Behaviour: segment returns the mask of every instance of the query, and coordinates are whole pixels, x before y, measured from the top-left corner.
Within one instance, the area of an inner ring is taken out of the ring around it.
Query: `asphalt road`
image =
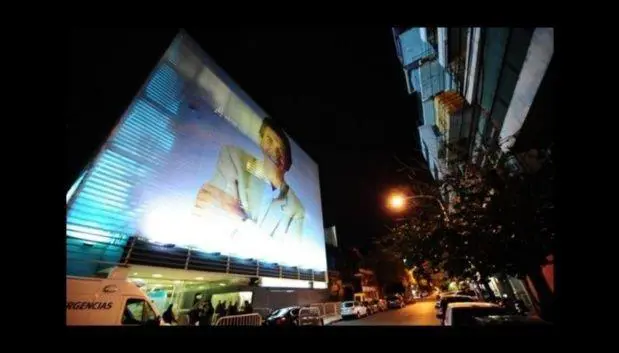
[[[434,307],[435,301],[431,301],[421,301],[407,306],[401,309],[392,309],[385,312],[375,314],[365,318],[357,319],[348,319],[339,321],[332,324],[334,326],[379,326],[383,325],[390,326],[437,326],[441,324],[436,317],[436,312]]]

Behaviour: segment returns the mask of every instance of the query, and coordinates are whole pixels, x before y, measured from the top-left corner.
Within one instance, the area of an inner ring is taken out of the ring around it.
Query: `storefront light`
[[[268,287],[291,288],[311,288],[310,282],[308,281],[297,280],[267,277],[262,277],[260,283],[260,287]]]

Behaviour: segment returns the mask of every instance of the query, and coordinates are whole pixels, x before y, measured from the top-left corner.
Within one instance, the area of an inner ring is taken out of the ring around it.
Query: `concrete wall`
[[[553,28],[537,28],[534,32],[526,56],[522,69],[518,78],[517,84],[505,117],[504,123],[500,133],[501,149],[505,152],[509,150],[515,141],[516,135],[522,126],[528,114],[531,104],[532,104],[554,52],[554,33]]]
[[[441,66],[439,62],[435,60],[435,61],[428,62],[420,67],[420,75],[421,87],[420,91],[421,95],[421,102],[425,101],[445,90],[445,69]]]
[[[439,180],[443,177],[444,171],[439,162],[438,157],[438,146],[439,140],[436,134],[432,125],[424,125],[419,127],[420,141],[421,147],[423,151],[423,143],[427,144],[428,150],[428,155],[426,159],[429,168],[432,175],[435,179]],[[435,175],[435,168],[439,171]],[[426,157],[425,152],[424,153],[424,157]]]
[[[469,104],[473,104],[474,91],[477,75],[479,68],[480,48],[481,28],[474,28],[468,32],[469,43],[471,43],[470,54],[466,56],[465,85],[465,98]]]
[[[438,61],[443,67],[447,67],[447,61],[448,39],[448,29],[444,27],[439,27],[437,31],[438,41]]]
[[[423,119],[424,125],[430,125],[430,126],[435,124],[435,111],[434,104],[433,100],[428,100],[426,101],[421,103],[422,105],[422,109]]]

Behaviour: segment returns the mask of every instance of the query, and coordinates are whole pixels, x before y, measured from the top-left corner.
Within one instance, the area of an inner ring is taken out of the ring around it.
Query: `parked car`
[[[374,299],[374,301],[378,307],[378,308],[380,312],[388,310],[387,303],[385,299]]]
[[[360,318],[369,314],[367,308],[358,301],[346,301],[341,303],[341,314],[342,318],[352,318],[350,317]]]
[[[521,299],[517,299],[515,300],[507,298],[500,298],[494,301],[494,303],[506,308],[514,315],[526,315],[529,310]]]
[[[441,300],[440,299],[440,304],[437,310],[437,314],[436,315],[439,320],[444,321],[446,309],[448,304],[452,303],[461,302],[475,302],[480,301],[476,298],[468,296],[454,295],[450,295],[448,296],[443,296]]]
[[[369,300],[369,301],[364,302],[364,306],[367,308],[369,316],[376,313],[380,311],[380,310],[377,303],[373,300]]]
[[[304,310],[301,317],[298,316],[302,307],[296,306],[292,306],[290,307],[281,308],[274,311],[264,320],[263,325],[266,326],[321,326],[325,325],[320,316],[320,312],[316,309]]]
[[[475,325],[480,326],[550,326],[550,323],[541,319],[542,318],[517,315],[490,315],[492,316],[478,317],[475,318]]]
[[[469,289],[467,290],[460,290],[456,292],[456,295],[462,295],[474,297],[478,297],[477,293],[474,291]]]
[[[456,295],[458,293],[454,291],[449,291],[447,292],[443,292],[438,294],[436,300],[435,307],[437,310],[440,306],[441,297],[442,298],[448,296]]]
[[[405,305],[402,297],[398,295],[393,295],[386,298],[388,308],[403,308]]]
[[[448,304],[445,313],[445,317],[442,323],[445,326],[472,326],[477,324],[476,318],[498,315],[508,315],[508,310],[493,303],[481,302],[453,302]]]

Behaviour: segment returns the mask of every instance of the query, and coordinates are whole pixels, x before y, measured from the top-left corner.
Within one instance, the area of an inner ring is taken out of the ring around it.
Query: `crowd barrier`
[[[327,325],[333,322],[341,320],[341,309],[340,302],[331,302],[327,303],[318,303],[310,304],[309,307],[304,307],[299,310],[299,320],[302,321],[307,318],[318,317],[322,325]],[[227,316],[217,319],[214,326],[260,326],[265,318],[273,311],[271,308],[254,308],[254,313],[241,315]]]
[[[222,317],[216,321],[215,326],[261,326],[262,322],[262,317],[257,313],[251,313],[253,314],[248,314],[228,316]]]
[[[315,303],[310,305],[310,307],[318,309],[324,325],[327,325],[333,322],[341,320],[341,307],[340,302],[329,302],[327,303]]]

